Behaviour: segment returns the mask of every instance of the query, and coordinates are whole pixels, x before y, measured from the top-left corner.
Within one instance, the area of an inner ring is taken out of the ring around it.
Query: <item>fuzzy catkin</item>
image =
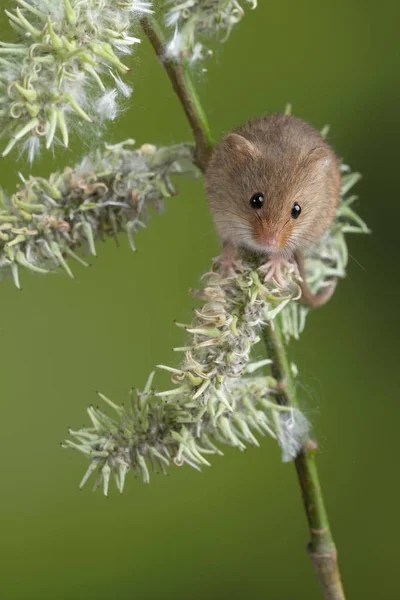
[[[131,248],[135,250],[134,234],[145,226],[149,205],[159,211],[163,206],[164,200],[176,192],[169,177],[173,174],[196,174],[190,143],[161,148],[146,144],[139,149],[134,149],[132,139],[113,146],[109,145],[86,156],[77,166],[52,174],[48,179],[31,176],[19,186],[18,190],[9,198],[0,191],[0,274],[11,273],[16,286],[20,287],[20,269],[43,274],[61,267],[73,278],[70,263],[71,259],[87,265],[78,252],[82,247],[87,254],[96,254],[96,240],[106,236],[116,237],[126,231]]]
[[[221,453],[215,442],[229,445],[244,450],[247,445],[258,445],[257,436],[270,434],[281,446],[284,460],[293,459],[308,435],[308,422],[299,410],[278,405],[275,399],[276,383],[272,377],[247,375],[270,361],[251,364],[251,351],[260,339],[258,335],[261,326],[271,321],[290,300],[299,297],[299,288],[294,280],[289,280],[285,289],[279,289],[272,283],[263,282],[261,274],[249,264],[241,263],[234,274],[226,276],[217,261],[213,271],[205,276],[203,289],[197,294],[203,302],[190,325],[182,325],[189,335],[187,346],[177,349],[185,354],[178,369],[159,364],[159,368],[169,371],[174,385],[170,390],[158,392],[152,390],[152,375],[143,392],[137,392],[128,408],[117,405],[105,397],[100,395],[115,411],[116,417],[112,418],[92,406],[87,410],[93,426],[70,432],[76,441],[67,440],[64,446],[74,448],[86,455],[90,460],[89,468],[82,481],[82,486],[93,472],[97,471],[96,486],[102,485],[107,495],[111,474],[115,478],[118,488],[122,493],[126,473],[131,470],[140,474],[144,482],[149,482],[151,469],[164,471],[172,461],[179,466],[186,464],[198,469],[209,464],[207,455]]]
[[[219,35],[224,42],[229,36],[234,25],[238,23],[244,15],[243,5],[248,4],[254,9],[257,5],[257,0],[246,0],[242,2],[235,0],[166,0],[165,22],[167,26],[174,29],[174,33],[167,45],[166,50],[167,56],[171,58],[177,58],[182,55],[189,57],[190,62],[194,63],[205,58],[208,53],[203,43],[203,38]]]
[[[6,140],[1,156],[7,155],[17,144],[26,149],[31,163],[43,144],[49,149],[58,141],[68,147],[71,126],[78,123],[82,127],[85,122],[101,122],[108,118],[114,119],[117,111],[116,96],[130,96],[131,88],[119,78],[130,70],[120,59],[125,55],[130,54],[133,46],[141,40],[131,35],[131,30],[138,16],[151,12],[151,2],[136,0],[124,1],[112,0],[15,0],[15,10],[6,11],[11,27],[15,29],[21,39],[19,43],[0,42],[0,133]]]

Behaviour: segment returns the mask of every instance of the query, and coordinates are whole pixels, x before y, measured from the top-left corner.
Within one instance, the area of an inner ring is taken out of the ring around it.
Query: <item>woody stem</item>
[[[195,156],[197,164],[202,171],[204,171],[214,146],[214,142],[208,121],[199,99],[190,74],[187,61],[183,58],[175,59],[168,58],[165,51],[165,42],[163,32],[155,19],[151,17],[146,17],[142,19],[142,26],[157,56],[165,69],[174,89],[180,101],[192,130],[196,145]]]
[[[300,486],[311,539],[308,545],[308,552],[326,600],[345,600],[337,559],[337,554],[329,524],[316,464],[317,445],[310,441],[306,443],[295,460],[295,465]],[[187,63],[184,58],[178,60],[167,58],[165,51],[165,40],[161,28],[153,17],[145,17],[142,21],[142,26],[166,72],[181,103],[192,130],[196,145],[195,157],[198,166],[204,173],[214,146],[213,138],[209,124],[190,76]],[[262,334],[268,356],[272,361],[272,373],[279,385],[278,403],[287,406],[298,407],[296,392],[282,335],[282,330],[277,318],[272,325],[266,325],[263,329]]]
[[[337,558],[337,553],[329,523],[316,463],[317,445],[310,441],[305,444],[295,460],[295,465],[301,489],[304,506],[308,522],[311,540],[307,547],[308,553],[321,586],[326,600],[345,600]],[[279,319],[275,319],[273,326],[267,325],[263,328],[262,335],[268,356],[272,361],[271,367],[272,373],[278,382],[279,387],[278,402],[283,405],[298,408],[297,394],[283,340]]]

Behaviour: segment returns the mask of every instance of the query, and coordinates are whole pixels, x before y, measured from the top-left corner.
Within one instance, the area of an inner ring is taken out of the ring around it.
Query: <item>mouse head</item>
[[[297,249],[308,246],[318,239],[329,226],[334,218],[338,184],[330,176],[337,171],[336,157],[330,147],[320,138],[321,144],[312,148],[283,140],[267,143],[254,139],[250,140],[236,133],[230,133],[217,145],[206,172],[206,186],[208,198],[218,231],[223,241],[271,254],[278,253],[290,258]]]

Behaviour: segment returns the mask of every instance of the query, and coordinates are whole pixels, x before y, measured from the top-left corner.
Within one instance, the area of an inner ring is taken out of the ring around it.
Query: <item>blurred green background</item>
[[[129,476],[123,497],[113,488],[108,500],[88,487],[79,493],[78,484],[87,464],[82,456],[59,448],[69,426],[78,427],[86,421],[85,407],[95,401],[98,388],[116,401],[124,401],[131,386],[141,386],[156,363],[176,364],[179,358],[171,349],[185,340],[172,321],[188,319],[193,303],[186,290],[197,285],[219,248],[200,182],[180,181],[180,195],[169,202],[165,214],[152,217],[148,229],[137,236],[138,254],[132,255],[124,237],[118,250],[111,241],[100,246],[92,269],[75,268],[76,282],[61,274],[44,277],[24,275],[22,293],[8,280],[1,284],[0,335],[2,409],[0,445],[1,465],[0,517],[0,600],[64,599],[97,600],[132,598],[184,600],[225,599],[313,600],[321,597],[305,548],[308,535],[293,465],[281,463],[277,447],[268,439],[244,453],[230,449],[201,474],[188,468],[170,470],[170,477],[154,476],[149,487]],[[351,257],[347,277],[328,306],[312,315],[300,342],[292,344],[291,355],[302,372],[299,392],[321,448],[319,465],[348,599],[400,598],[397,534],[399,530],[398,425],[400,417],[398,352],[399,134],[399,56],[397,2],[344,0],[333,2],[287,0],[275,3],[260,0],[258,10],[249,13],[207,65],[209,71],[197,77],[199,88],[216,137],[255,115],[282,110],[287,102],[293,103],[294,113],[319,127],[331,123],[330,142],[349,165],[363,173],[358,210],[373,230],[373,237],[349,238]],[[169,144],[190,138],[190,132],[167,79],[145,41],[132,59],[133,103],[106,135],[113,142],[131,136],[141,143]],[[76,161],[95,140],[74,141],[73,151],[57,151],[56,162],[46,155],[34,168],[41,175]],[[17,170],[29,173],[29,165],[13,156],[1,162],[1,183],[11,192],[17,183]],[[7,22],[1,17],[1,38]],[[160,375],[159,385],[168,384]]]

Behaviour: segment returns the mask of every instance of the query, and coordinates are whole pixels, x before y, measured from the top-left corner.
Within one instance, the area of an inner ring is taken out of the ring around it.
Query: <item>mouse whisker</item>
[[[245,227],[249,229],[251,228],[251,225],[249,224],[247,220],[241,220],[230,218],[230,215],[226,215],[220,218],[216,218],[216,222],[220,223],[224,223],[234,225]]]
[[[252,229],[251,228],[244,225],[239,225],[235,223],[221,221],[218,225],[223,226],[233,230],[243,231],[251,233]]]
[[[302,249],[300,250],[311,252],[316,244],[314,241],[300,238],[298,239],[294,238],[296,239],[291,240],[296,249],[297,250]]]
[[[231,207],[229,207],[229,210],[224,212],[220,211],[215,211],[214,214],[216,217],[219,213],[225,216],[232,215],[236,216],[242,220],[244,220],[248,221],[248,216],[247,211],[238,212]]]
[[[288,219],[282,227],[279,233],[282,231],[283,231],[283,230],[290,221],[292,219]]]
[[[349,258],[351,258],[361,269],[362,270],[366,273],[367,273],[367,269],[355,258],[352,254],[348,253]]]

